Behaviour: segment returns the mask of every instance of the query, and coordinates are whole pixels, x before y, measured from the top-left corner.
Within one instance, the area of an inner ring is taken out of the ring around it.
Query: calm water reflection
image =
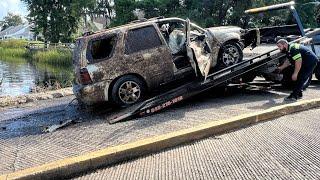
[[[31,92],[31,90],[37,86],[43,87],[53,83],[58,82],[62,87],[70,86],[72,79],[73,79],[72,74],[72,67],[56,67],[39,63],[33,64],[29,62],[25,59],[14,59],[6,60],[0,59],[0,96],[6,96],[4,95],[14,96],[18,95],[27,94]]]

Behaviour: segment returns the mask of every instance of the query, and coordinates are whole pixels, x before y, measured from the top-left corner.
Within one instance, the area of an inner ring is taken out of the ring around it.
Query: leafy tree
[[[314,28],[318,26],[317,21],[317,7],[319,7],[320,1],[301,0],[296,0],[296,7],[298,12],[301,17],[304,27],[311,28],[311,27]]]
[[[139,10],[143,11],[145,18],[157,17],[157,16],[189,18],[194,22],[204,27],[227,25],[235,25],[245,27],[251,27],[276,26],[286,24],[291,24],[295,23],[288,10],[275,11],[256,14],[257,15],[247,15],[243,13],[246,9],[288,2],[288,0],[272,0],[268,1],[264,0],[23,0],[27,5],[30,13],[28,17],[29,21],[35,24],[33,31],[44,34],[45,39],[53,42],[64,41],[70,41],[77,30],[82,19],[86,22],[88,17],[94,18],[95,17],[105,17],[112,26],[116,26],[125,24],[138,18],[134,16],[134,11]],[[296,0],[298,13],[302,16],[303,23],[305,27],[315,27],[320,24],[320,8],[315,8],[315,4],[309,0]],[[317,4],[320,0],[314,0]]]
[[[318,5],[316,9],[316,15],[317,27],[319,27],[320,25],[320,5]]]
[[[42,33],[45,39],[52,42],[68,42],[72,40],[72,34],[76,32],[80,21],[81,16],[86,13],[88,9],[92,9],[95,2],[95,0],[23,0],[27,5],[29,12],[28,18],[29,22],[33,23],[34,25],[33,31],[37,34]]]
[[[86,10],[86,13],[85,11],[82,17],[87,25],[87,17],[90,17],[91,21],[92,20],[97,17],[103,17],[108,21],[103,25],[106,26],[110,24],[108,24],[115,15],[114,4],[114,0],[94,0],[91,4]]]
[[[287,24],[294,24],[296,23],[289,10],[280,10],[278,11],[273,11],[262,13],[250,18],[250,23],[255,25],[259,27],[264,26],[275,26]],[[296,5],[295,6],[305,28],[316,27],[317,27],[316,16],[317,18],[317,12],[316,5],[320,3],[320,0],[316,1],[304,0],[297,0],[295,1]],[[286,0],[278,0],[268,1],[262,0],[258,0],[256,1],[252,1],[253,7],[258,7],[275,4],[284,3],[289,2]]]
[[[3,19],[3,21],[0,21],[0,25],[2,28],[2,30],[4,30],[11,26],[15,26],[23,24],[23,23],[22,19],[20,15],[16,15],[12,13],[8,13]]]
[[[115,26],[124,24],[129,22],[135,19],[136,19],[133,13],[133,11],[137,8],[135,0],[119,0],[115,1],[114,9],[115,11],[115,17],[112,22],[111,26]]]

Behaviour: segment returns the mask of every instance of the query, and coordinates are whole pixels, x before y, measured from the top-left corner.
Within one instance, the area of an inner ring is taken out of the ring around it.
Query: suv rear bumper
[[[87,85],[73,84],[73,91],[78,100],[87,105],[92,105],[100,102],[104,102],[108,101],[108,94],[109,86],[111,81],[105,81],[97,83]]]

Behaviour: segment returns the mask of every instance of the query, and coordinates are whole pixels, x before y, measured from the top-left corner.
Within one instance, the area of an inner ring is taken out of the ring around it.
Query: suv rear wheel
[[[142,100],[144,96],[146,91],[146,87],[144,82],[139,78],[135,76],[131,75],[127,75],[118,79],[113,86],[112,89],[111,97],[114,103],[117,105],[125,107],[133,104]]]

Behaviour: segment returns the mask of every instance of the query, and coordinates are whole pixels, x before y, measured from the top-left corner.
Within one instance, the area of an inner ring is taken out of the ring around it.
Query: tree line
[[[4,20],[0,21],[0,29],[3,30],[4,30],[10,27],[11,26],[15,26],[23,24],[23,20],[22,20],[21,16],[11,13],[9,13],[2,19]]]
[[[287,2],[289,0],[196,0],[21,0],[26,3],[29,12],[27,20],[34,24],[33,31],[37,34],[42,34],[46,40],[53,42],[71,42],[79,33],[79,27],[84,23],[95,17],[102,17],[108,20],[104,28],[125,24],[138,18],[134,13],[141,12],[145,18],[161,16],[168,17],[175,17],[188,18],[200,25],[204,27],[227,25],[234,25],[247,28],[287,24],[294,23],[292,18],[289,12],[284,10],[254,15],[245,15],[244,12],[246,9]],[[319,4],[320,0],[316,0],[312,3],[308,0],[296,0],[296,7],[303,20],[304,27],[317,27],[320,23],[320,8]]]

